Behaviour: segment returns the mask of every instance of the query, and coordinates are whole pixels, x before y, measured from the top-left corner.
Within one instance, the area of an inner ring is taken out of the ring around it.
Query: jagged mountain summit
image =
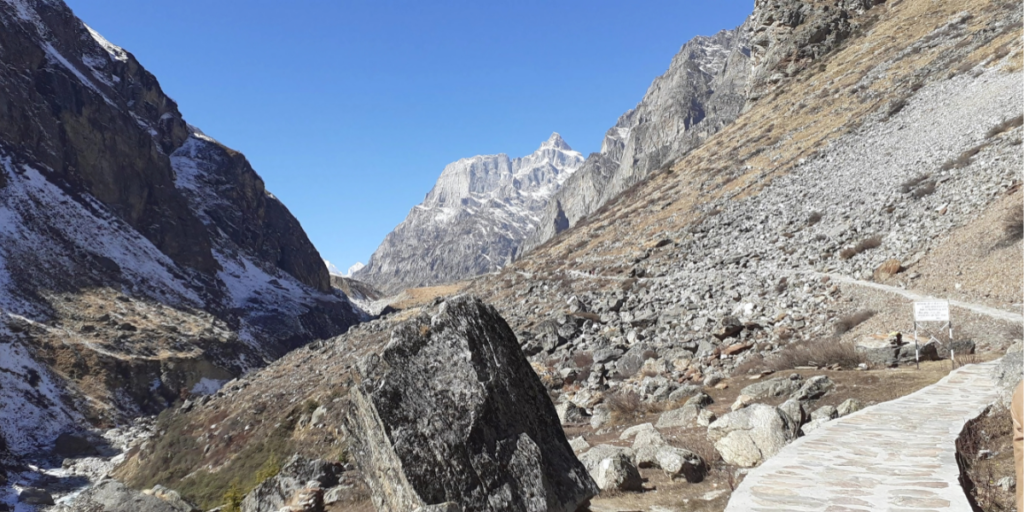
[[[584,158],[564,141],[558,133],[554,133],[533,154],[514,159],[505,154],[476,156],[459,160],[446,166],[437,182],[421,204],[414,207],[405,220],[386,236],[365,267],[354,272],[353,277],[371,284],[384,292],[393,293],[404,288],[449,282],[497,270],[512,260],[518,252],[521,244],[536,228],[542,211],[550,199],[583,163]]]
[[[0,0],[0,143],[0,444],[16,456],[43,450],[60,434],[89,425],[111,424],[135,415],[158,412],[186,392],[214,392],[220,384],[311,340],[336,335],[366,316],[333,288],[319,255],[287,208],[270,193],[244,156],[189,126],[154,77],[128,52],[112,44],[81,21],[59,0]]]
[[[589,155],[582,168],[569,179],[550,201],[537,228],[530,236],[520,252],[524,253],[570,227],[652,173],[671,164],[738,117],[745,103],[746,84],[750,66],[749,21],[734,29],[721,31],[711,37],[699,36],[684,44],[672,61],[667,72],[655,79],[638,105],[621,116],[615,125],[606,132],[600,152]]]

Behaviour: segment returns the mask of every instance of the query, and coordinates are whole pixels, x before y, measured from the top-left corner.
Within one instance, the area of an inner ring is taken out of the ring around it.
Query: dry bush
[[[864,309],[856,312],[852,314],[841,317],[836,323],[835,327],[834,336],[840,336],[848,332],[858,325],[869,319],[877,313],[873,310]]]
[[[862,355],[858,353],[852,342],[845,342],[832,338],[796,342],[786,346],[765,360],[764,365],[766,370],[781,371],[791,369],[798,366],[815,366],[822,367],[837,364],[845,368],[853,368],[866,361]]]
[[[882,241],[882,237],[878,235],[874,235],[859,242],[854,246],[842,250],[839,254],[841,259],[849,259],[856,255],[868,250],[879,247]]]
[[[898,113],[907,106],[907,102],[905,98],[901,98],[894,101],[889,105],[887,112],[886,119],[890,118]]]
[[[935,192],[935,181],[929,180],[924,182],[913,190],[912,194],[912,198],[919,199]]]
[[[591,352],[576,352],[572,357],[572,359],[577,368],[590,368],[593,364],[594,360]]]
[[[1007,239],[1014,241],[1024,239],[1024,210],[1019,205],[1010,211],[1003,219],[1003,228]]]
[[[605,405],[608,407],[611,417],[613,423],[620,423],[634,419],[645,413],[644,405],[639,394],[630,390],[626,391],[618,390],[605,398]]]
[[[899,191],[904,194],[909,193],[916,187],[929,178],[931,176],[928,174],[922,174],[903,182],[900,186]]]
[[[778,294],[782,294],[787,289],[788,285],[788,277],[782,277],[774,287],[774,291]]]
[[[986,135],[987,138],[992,138],[1013,128],[1022,126],[1024,123],[1024,115],[1020,115],[1013,118],[1008,119],[998,124],[989,130]]]
[[[981,144],[971,148],[963,152],[956,158],[945,163],[941,166],[941,170],[945,171],[953,169],[961,169],[967,167],[971,162],[973,157],[981,151],[987,144]]]
[[[822,213],[815,211],[808,216],[807,223],[808,226],[812,226],[818,223],[822,218]]]

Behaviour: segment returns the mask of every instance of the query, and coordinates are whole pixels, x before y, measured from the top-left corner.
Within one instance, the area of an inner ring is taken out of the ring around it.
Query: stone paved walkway
[[[999,396],[999,390],[991,375],[998,361],[961,367],[933,385],[901,398],[874,406],[829,423],[792,443],[762,465],[750,472],[731,497],[725,512],[798,512],[961,511],[970,512],[971,508],[958,481],[959,472],[955,459],[955,441],[965,422],[977,416]]]

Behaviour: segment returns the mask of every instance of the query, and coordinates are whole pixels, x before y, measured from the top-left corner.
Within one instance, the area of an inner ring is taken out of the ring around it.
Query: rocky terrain
[[[515,257],[524,241],[537,228],[538,216],[561,186],[583,163],[583,156],[574,150],[555,132],[531,155],[513,159],[504,154],[480,156],[463,159],[446,166],[434,187],[421,204],[414,207],[404,221],[387,235],[366,266],[356,271],[352,277],[370,284],[387,293],[396,293],[406,288],[445,283],[484,274],[501,268]]]
[[[399,309],[333,338],[301,347],[262,369],[229,381],[211,394],[192,393],[157,419],[151,438],[131,444],[110,475],[128,487],[96,486],[82,500],[114,502],[158,495],[163,502],[229,510],[428,510],[569,509],[590,499],[589,510],[723,510],[739,480],[789,443],[865,406],[903,396],[941,379],[951,367],[1001,357],[1004,375],[1019,375],[1024,233],[1020,168],[1024,163],[1024,49],[1021,44],[1022,7],[1017,2],[901,0],[880,3],[767,0],[757,2],[749,22],[751,49],[734,121],[636,181],[500,271],[462,283],[403,292]],[[926,325],[914,340],[910,302],[929,295],[950,300],[956,335]],[[922,347],[920,370],[914,364],[914,341]],[[563,187],[587,170],[586,163]]]
[[[287,208],[270,193],[242,154],[226,147],[186,123],[174,102],[131,54],[105,40],[58,1],[0,0],[0,98],[0,249],[0,446],[4,463],[31,458],[37,466],[47,466],[54,440],[92,426],[108,428],[142,414],[156,414],[183,395],[215,392],[219,385],[314,339],[337,335],[366,316],[331,286],[323,261]],[[0,501],[6,503],[11,486],[4,478]]]

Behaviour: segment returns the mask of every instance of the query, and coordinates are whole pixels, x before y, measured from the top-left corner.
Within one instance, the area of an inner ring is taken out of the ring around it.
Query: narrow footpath
[[[998,361],[964,366],[934,384],[902,398],[876,405],[828,423],[784,448],[776,455],[750,472],[733,493],[725,512],[785,512],[972,511],[958,480],[959,472],[955,457],[955,441],[965,423],[975,417],[998,398],[1000,390],[992,376]]]

